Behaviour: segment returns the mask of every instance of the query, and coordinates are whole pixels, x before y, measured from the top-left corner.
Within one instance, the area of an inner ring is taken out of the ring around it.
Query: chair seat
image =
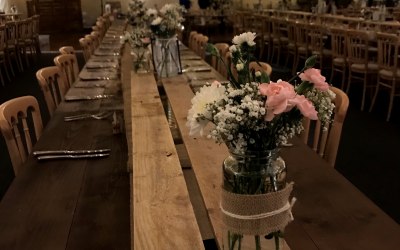
[[[365,64],[361,64],[353,63],[350,67],[350,68],[352,71],[362,73],[368,70],[369,73],[378,72],[378,64],[374,63],[368,63],[367,66],[367,68]]]
[[[397,69],[397,70],[394,76],[393,71],[382,69],[380,70],[379,71],[379,76],[382,78],[390,80],[394,77],[399,78],[400,78],[400,69]]]
[[[347,62],[346,58],[341,57],[337,57],[332,59],[334,60],[332,61],[334,65],[343,66],[344,66],[348,63]]]
[[[298,48],[298,52],[308,53],[306,52],[308,52],[308,48],[303,46],[299,46]]]

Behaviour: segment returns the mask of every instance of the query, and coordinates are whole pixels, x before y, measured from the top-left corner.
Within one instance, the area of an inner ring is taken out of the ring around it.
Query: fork
[[[98,120],[104,119],[111,115],[113,113],[106,111],[95,114],[83,114],[79,115],[71,116],[64,117],[64,121],[68,122],[70,121],[81,120],[91,118]]]

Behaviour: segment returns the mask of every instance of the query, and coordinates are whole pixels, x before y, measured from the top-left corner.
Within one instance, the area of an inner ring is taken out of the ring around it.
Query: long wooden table
[[[108,90],[104,90],[105,95],[109,92],[113,94],[112,98],[97,100],[63,101],[51,118],[33,150],[74,150],[107,148],[112,150],[109,157],[95,159],[63,160],[52,160],[40,162],[31,155],[13,181],[0,203],[0,249],[50,249],[131,249],[130,220],[130,175],[127,169],[128,154],[125,134],[113,134],[112,116],[102,120],[89,119],[70,122],[64,122],[64,116],[86,113],[97,113],[105,110],[114,111],[122,118],[123,99],[119,84]],[[74,85],[66,95],[72,96],[82,92],[89,95],[99,90],[95,88],[78,88]]]

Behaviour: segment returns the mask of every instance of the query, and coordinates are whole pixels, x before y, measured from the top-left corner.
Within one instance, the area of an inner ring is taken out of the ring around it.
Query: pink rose
[[[304,95],[297,95],[295,98],[290,100],[289,102],[297,107],[303,115],[304,116],[308,118],[313,120],[317,120],[318,119],[317,114],[317,110],[316,112],[315,108],[310,100],[306,99]]]
[[[146,44],[150,44],[151,41],[149,37],[144,37],[146,38],[141,38],[142,43]]]
[[[211,83],[211,86],[215,86],[220,87],[221,85],[221,83],[219,81],[215,80]]]
[[[321,75],[320,70],[313,68],[309,68],[299,75],[300,79],[303,81],[307,81],[313,83],[315,87],[316,88],[322,91],[325,91],[329,89],[329,86],[327,82],[325,77]]]
[[[274,117],[274,116],[284,112],[288,112],[292,109],[294,105],[289,102],[289,100],[295,98],[296,94],[293,85],[283,81],[279,81],[281,82],[275,83],[271,82],[270,84],[260,84],[259,89],[261,95],[267,96],[266,104],[266,109],[267,111],[265,119],[267,121],[271,121]]]

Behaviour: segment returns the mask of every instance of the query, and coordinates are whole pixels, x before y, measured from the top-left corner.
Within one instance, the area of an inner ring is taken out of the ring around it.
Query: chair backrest
[[[66,86],[65,80],[61,71],[59,67],[55,66],[46,67],[41,69],[37,71],[36,76],[41,89],[44,95],[45,100],[48,107],[50,116],[53,114],[56,108],[63,99],[68,89],[67,84]]]
[[[347,46],[347,56],[349,64],[354,64],[352,63],[361,64],[368,64],[369,60],[368,61],[368,57],[369,37],[367,31],[355,30],[349,30],[346,32]]]
[[[35,97],[31,96],[25,96],[12,99],[0,105],[0,129],[2,134],[5,139],[6,143],[14,170],[15,175],[17,176],[21,165],[26,161],[27,157],[31,152],[33,146],[42,134],[43,128],[41,115],[38,103]]]
[[[298,47],[302,47],[308,49],[309,43],[310,43],[308,33],[309,27],[308,29],[309,24],[302,22],[298,22],[295,28],[296,46]]]
[[[7,31],[7,35],[6,40],[8,45],[15,45],[18,41],[18,36],[17,23],[14,21],[10,21],[12,22],[6,22],[5,26]]]
[[[40,19],[40,15],[34,15],[33,17],[32,15],[33,27],[33,36],[38,37],[39,35]]]
[[[73,46],[64,46],[59,48],[59,52],[62,54],[75,54],[75,50]]]
[[[335,58],[346,58],[347,54],[346,45],[346,29],[334,27],[330,28],[331,39],[332,57]]]
[[[395,72],[399,70],[398,66],[399,60],[399,51],[400,41],[399,37],[395,34],[383,33],[377,32],[378,50],[378,65],[380,69],[388,70],[393,72],[393,76],[399,75]]]
[[[4,25],[1,25],[0,28],[0,52],[4,51],[4,50],[6,47],[6,29]]]
[[[304,143],[311,146],[313,150],[317,152],[321,157],[328,161],[328,163],[334,168],[339,145],[342,128],[349,104],[349,99],[346,93],[339,89],[331,86],[329,89],[337,95],[333,101],[335,105],[334,114],[333,120],[331,124],[325,124],[325,129],[319,120],[315,121],[311,121],[310,119],[304,118],[303,121],[304,130],[300,136]],[[311,125],[312,122],[315,123],[314,126]],[[313,128],[313,133],[311,130]]]
[[[88,44],[90,48],[91,55],[93,55],[96,49],[97,49],[96,38],[89,34],[87,35],[85,35],[85,39],[86,39]]]
[[[58,56],[54,58],[54,62],[56,66],[58,66],[60,70],[63,75],[64,80],[66,80],[66,82],[67,88],[71,87],[74,82],[78,79],[79,71],[79,69],[77,59],[75,54],[64,54]]]
[[[214,45],[217,50],[222,60],[225,56],[225,55],[229,50],[229,44],[225,43],[218,43],[214,44]],[[211,66],[215,69],[216,69],[221,75],[224,67],[225,69],[225,65],[220,61],[220,59],[214,56],[211,59]]]
[[[90,45],[90,41],[89,43],[88,39],[84,38],[80,38],[79,41],[80,44],[82,48],[83,51],[83,55],[86,63],[89,60],[92,54],[91,46]]]
[[[249,68],[250,70],[255,72],[259,71],[263,71],[269,76],[271,75],[272,71],[272,66],[265,62],[257,62],[253,61],[249,63]]]
[[[195,49],[195,38],[194,40],[196,33],[197,35],[197,31],[191,31],[189,35],[188,46],[190,49],[194,51]]]

